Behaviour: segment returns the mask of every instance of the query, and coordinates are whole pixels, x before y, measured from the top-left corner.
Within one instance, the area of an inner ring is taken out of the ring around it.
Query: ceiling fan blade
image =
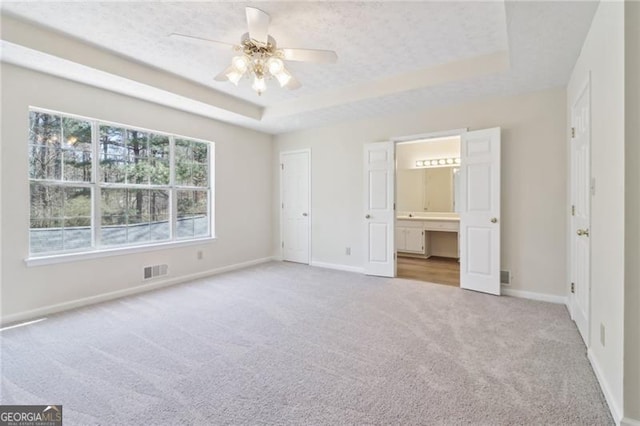
[[[335,51],[310,49],[288,48],[284,48],[279,50],[283,53],[283,59],[293,61],[311,62],[320,63],[336,63],[338,58]]]
[[[268,29],[270,21],[270,15],[259,9],[251,7],[246,7],[246,16],[250,38],[258,42],[266,45],[268,41]]]
[[[172,33],[168,36],[174,39],[198,44],[210,47],[215,46],[229,48],[234,48],[236,45],[230,43],[208,39],[189,35],[177,33]]]
[[[292,75],[289,81],[285,87],[290,90],[295,90],[299,89],[302,86],[301,83],[294,77]]]
[[[227,75],[231,69],[233,67],[229,67],[214,77],[214,80],[219,81],[227,81],[228,79]]]

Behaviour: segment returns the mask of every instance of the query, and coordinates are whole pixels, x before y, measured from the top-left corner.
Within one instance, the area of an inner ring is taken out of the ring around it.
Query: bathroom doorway
[[[396,277],[454,286],[460,286],[460,245],[459,241],[460,219],[457,208],[459,194],[460,136],[451,136],[398,142],[396,146],[396,216],[395,227]]]

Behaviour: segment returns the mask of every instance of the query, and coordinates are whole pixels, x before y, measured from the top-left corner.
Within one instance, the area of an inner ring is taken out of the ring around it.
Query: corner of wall
[[[637,43],[640,38],[640,2],[629,1],[625,3],[625,253],[624,360],[624,417],[622,424],[640,426],[640,361],[640,309],[640,238],[640,120],[640,51]]]

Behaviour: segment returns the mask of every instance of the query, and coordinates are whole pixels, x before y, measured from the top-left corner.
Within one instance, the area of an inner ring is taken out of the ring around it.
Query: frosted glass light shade
[[[247,71],[249,63],[249,60],[244,56],[235,56],[232,60],[232,65],[235,69],[237,71],[241,74],[243,74]]]
[[[266,82],[264,78],[256,76],[255,78],[252,86],[253,90],[260,94],[266,91]]]
[[[287,85],[291,79],[292,77],[290,73],[285,69],[283,68],[279,73],[275,74],[276,79],[277,79],[280,84],[281,88]]]
[[[226,76],[233,84],[237,86],[243,74],[239,72],[234,69],[226,74]]]
[[[278,58],[272,57],[267,60],[267,65],[269,72],[273,75],[277,77],[283,70],[284,72],[284,64],[282,60]]]

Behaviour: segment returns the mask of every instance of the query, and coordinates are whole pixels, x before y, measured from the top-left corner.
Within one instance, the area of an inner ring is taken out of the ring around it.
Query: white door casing
[[[282,260],[310,264],[310,222],[311,218],[310,203],[310,150],[284,152],[280,153],[281,183],[281,244]]]
[[[500,148],[501,144],[500,128],[482,129],[461,134],[460,199],[459,213],[460,217],[460,287],[465,289],[500,295]]]
[[[364,270],[365,274],[390,277],[395,277],[395,252],[394,229],[395,222],[394,201],[395,147],[393,141],[364,144],[364,183],[365,187],[364,206],[365,255]]]
[[[572,316],[586,345],[589,346],[590,315],[590,215],[591,194],[590,153],[590,85],[588,80],[572,105],[571,116],[572,130],[570,146],[571,170],[571,219],[570,224],[571,272],[572,291],[570,296]]]

